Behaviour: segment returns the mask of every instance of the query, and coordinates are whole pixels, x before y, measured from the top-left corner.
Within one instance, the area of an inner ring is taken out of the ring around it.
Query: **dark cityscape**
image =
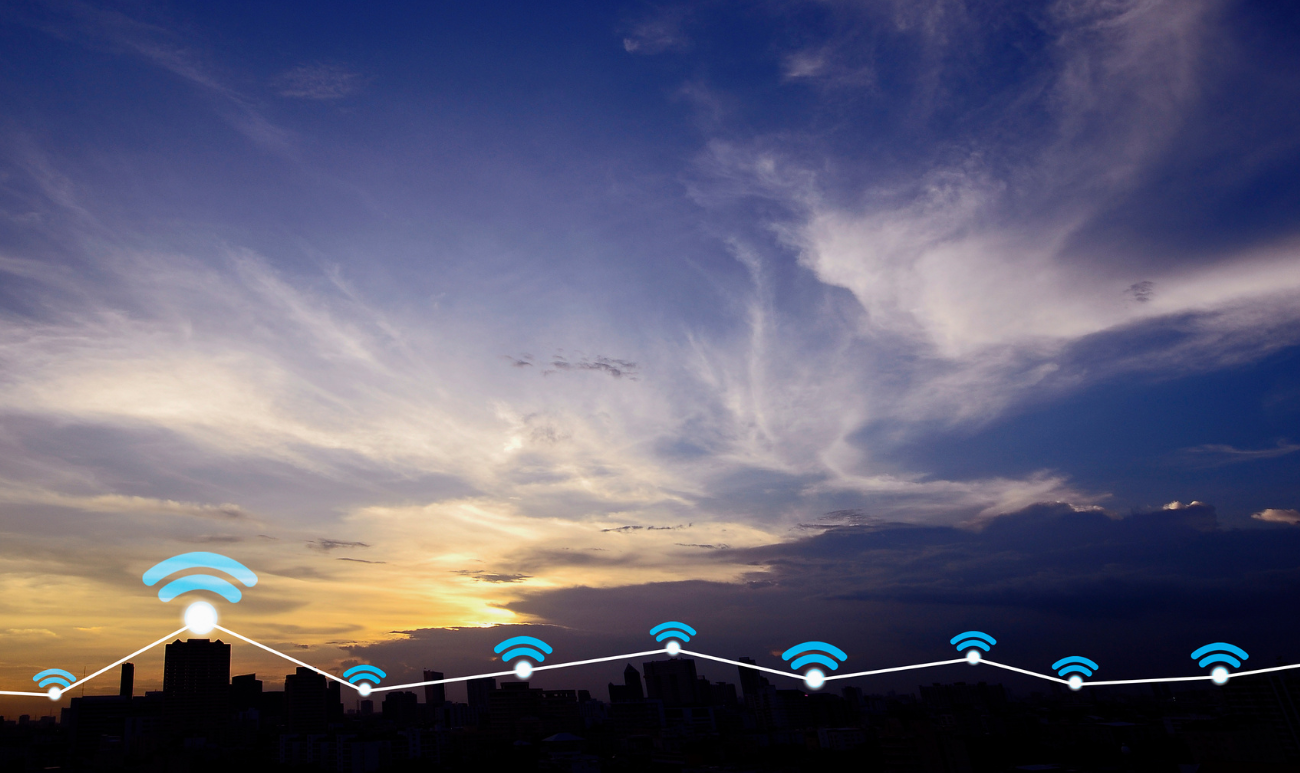
[[[918,693],[869,694],[855,686],[817,691],[778,689],[756,669],[738,668],[737,684],[700,677],[689,656],[626,664],[621,684],[610,683],[604,697],[586,690],[534,688],[526,681],[468,680],[466,704],[446,700],[445,685],[373,693],[369,699],[344,698],[339,682],[302,666],[278,683],[230,673],[231,645],[219,640],[191,639],[166,645],[163,690],[135,694],[133,663],[121,665],[119,695],[74,697],[59,717],[4,717],[0,737],[0,770],[191,771],[242,769],[367,772],[372,771],[502,769],[595,773],[599,771],[777,771],[860,770],[884,773],[999,773],[1006,771],[1165,771],[1176,773],[1296,770],[1300,762],[1300,720],[1293,695],[1300,696],[1295,671],[1235,678],[1223,687],[1148,685],[1129,691],[1092,687],[1076,692],[1060,687],[1013,697],[1000,683],[920,684]],[[442,680],[443,673],[426,669],[424,681]]]

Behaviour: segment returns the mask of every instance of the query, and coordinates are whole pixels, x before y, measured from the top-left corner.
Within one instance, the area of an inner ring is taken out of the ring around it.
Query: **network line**
[[[219,625],[214,625],[215,629],[297,665],[312,671],[361,693],[361,689],[342,678]],[[962,658],[825,676],[826,681],[901,672],[971,662]],[[509,670],[394,685],[370,687],[370,692],[381,692],[466,681],[473,679],[516,676],[516,671]],[[60,696],[141,654],[186,632],[189,628],[183,627],[110,664],[91,674],[75,681],[59,691]],[[532,671],[551,670],[640,657],[674,653],[663,648],[556,664],[534,666]],[[679,648],[677,653],[803,681],[805,677],[802,673],[780,670]],[[1211,674],[1193,676],[1116,680],[1083,681],[1081,686],[1103,686],[1202,681],[1214,680]],[[974,665],[986,665],[1069,686],[1069,680],[980,658]],[[1300,668],[1300,663],[1231,673],[1231,678],[1276,672]],[[31,697],[52,697],[48,692],[0,690],[0,695]]]

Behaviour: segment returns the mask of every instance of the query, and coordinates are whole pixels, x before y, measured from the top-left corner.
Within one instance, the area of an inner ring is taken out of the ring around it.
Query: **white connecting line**
[[[217,624],[215,629],[337,682],[361,693],[361,688],[340,677],[292,657]],[[516,676],[516,671],[511,670],[370,688],[370,692],[382,692],[485,678]],[[907,671],[970,662],[964,658],[825,676],[825,681]],[[80,679],[61,689],[62,694],[99,676],[113,668],[185,632],[188,628],[181,628],[93,673]],[[666,648],[556,664],[533,666],[532,671],[556,669],[662,654],[672,654]],[[803,681],[805,677],[800,673],[780,670],[682,649],[678,653]],[[1213,680],[1213,676],[1208,674],[1199,676],[1097,681],[1084,681],[1080,686],[1097,686],[1143,684]],[[975,665],[988,665],[1067,686],[1069,681],[1052,675],[1035,672],[981,658]],[[1300,663],[1231,673],[1232,678],[1300,668]],[[0,695],[50,697],[47,692],[0,691]]]

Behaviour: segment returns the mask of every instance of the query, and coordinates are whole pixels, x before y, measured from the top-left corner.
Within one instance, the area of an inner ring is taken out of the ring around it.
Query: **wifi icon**
[[[1059,677],[1063,677],[1071,673],[1067,681],[1070,688],[1077,691],[1082,687],[1082,677],[1091,677],[1099,667],[1093,660],[1080,656],[1070,656],[1059,660],[1052,665],[1052,669],[1057,671]]]
[[[828,643],[816,641],[810,641],[796,645],[782,653],[782,660],[789,661],[794,658],[790,665],[793,670],[797,671],[807,665],[816,664],[824,666],[832,670],[837,670],[839,663],[847,660],[847,654],[837,647]],[[816,690],[823,686],[826,674],[818,668],[811,668],[805,674],[805,682],[810,689]]]
[[[1249,656],[1243,649],[1229,643],[1217,642],[1200,647],[1191,653],[1191,658],[1198,661],[1198,665],[1203,668],[1215,664],[1227,664],[1237,669]],[[1221,685],[1228,681],[1230,675],[1225,665],[1217,665],[1211,672],[1213,683]]]
[[[351,684],[358,687],[359,694],[363,697],[369,696],[374,684],[375,686],[388,675],[376,665],[362,664],[347,669],[343,674],[344,678]]]
[[[64,690],[76,681],[75,675],[65,670],[56,668],[50,668],[35,674],[32,679],[43,689],[49,687],[48,694],[51,700],[58,700]]]
[[[697,634],[696,630],[687,624],[675,621],[662,623],[650,629],[649,633],[656,637],[656,641],[663,641],[668,638],[668,642],[665,646],[666,652],[671,656],[676,656],[680,651],[681,642],[689,642],[691,637]]]
[[[516,636],[503,641],[494,647],[494,652],[501,655],[502,660],[508,663],[513,659],[521,658],[516,664],[514,670],[517,677],[522,680],[528,679],[534,669],[531,659],[539,663],[544,661],[545,655],[553,652],[552,647],[538,638],[529,636]]]
[[[218,570],[230,575],[247,587],[255,586],[259,578],[252,571],[238,561],[222,555],[208,552],[192,552],[175,556],[158,563],[143,574],[142,579],[145,585],[151,587],[175,573],[197,568]],[[183,594],[196,591],[210,591],[232,603],[237,603],[243,597],[240,589],[226,579],[208,574],[190,574],[172,580],[159,589],[157,598],[166,603]],[[217,625],[217,614],[215,608],[206,601],[197,601],[188,607],[184,615],[186,626],[196,634],[205,635]]]
[[[973,665],[978,664],[981,659],[979,649],[988,652],[997,642],[993,637],[980,631],[967,631],[951,638],[950,644],[955,645],[958,652],[965,651],[965,656],[968,662]]]

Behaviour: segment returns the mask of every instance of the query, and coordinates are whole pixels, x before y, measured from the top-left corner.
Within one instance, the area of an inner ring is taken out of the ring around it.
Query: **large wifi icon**
[[[784,652],[781,657],[786,661],[794,660],[790,663],[791,668],[796,671],[810,664],[820,665],[837,671],[839,663],[847,660],[847,654],[833,645],[818,641],[809,641],[794,646]],[[805,674],[805,683],[812,689],[819,689],[825,682],[825,673],[817,668],[811,668]]]
[[[208,552],[192,552],[175,556],[157,564],[145,572],[142,577],[144,584],[151,587],[165,578],[178,572],[196,568],[217,570],[226,573],[240,582],[246,587],[254,587],[259,579],[252,571],[238,561],[222,555]],[[196,591],[210,591],[233,603],[239,602],[243,596],[241,590],[226,579],[208,574],[191,574],[174,579],[159,589],[157,598],[166,603],[185,593]]]

